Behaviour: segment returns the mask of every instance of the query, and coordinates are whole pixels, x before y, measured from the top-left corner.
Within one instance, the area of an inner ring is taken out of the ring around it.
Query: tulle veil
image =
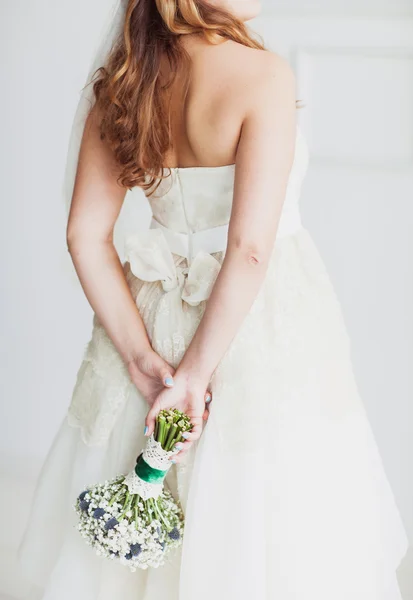
[[[69,215],[78,163],[80,147],[87,117],[94,103],[93,82],[94,75],[99,67],[104,66],[109,53],[121,34],[128,4],[128,0],[117,0],[110,9],[106,24],[103,29],[103,33],[88,73],[87,79],[81,93],[74,119],[70,136],[64,179],[64,185],[63,194],[67,216]],[[114,237],[116,249],[122,260],[124,251],[124,243],[128,233],[128,229],[136,220],[133,213],[136,209],[136,203],[130,201],[134,195],[139,194],[140,190],[132,190],[127,193],[121,214],[116,224]]]

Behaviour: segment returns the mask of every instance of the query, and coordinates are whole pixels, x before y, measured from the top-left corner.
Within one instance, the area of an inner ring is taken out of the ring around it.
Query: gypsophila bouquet
[[[182,433],[190,431],[192,426],[188,417],[177,410],[160,412],[156,420],[155,433],[148,439],[146,447],[139,456],[134,470],[127,475],[91,487],[81,493],[76,502],[75,509],[79,517],[78,530],[89,545],[95,549],[97,554],[120,562],[134,571],[138,568],[144,569],[162,565],[169,551],[180,546],[182,542],[184,519],[182,510],[169,491],[164,488],[164,480],[171,465],[171,456],[177,443],[183,441]]]

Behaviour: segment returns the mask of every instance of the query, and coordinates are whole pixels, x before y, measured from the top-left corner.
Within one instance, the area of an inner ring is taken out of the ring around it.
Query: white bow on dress
[[[220,271],[221,265],[212,255],[202,251],[198,252],[189,266],[182,267],[175,264],[174,257],[161,230],[151,229],[146,232],[129,237],[126,241],[125,256],[130,265],[132,273],[140,280],[148,282],[160,281],[164,290],[168,294],[174,291],[173,298],[178,297],[191,306],[197,306],[202,302],[208,300],[216,279]]]
[[[161,229],[151,229],[146,232],[131,236],[126,240],[125,255],[134,276],[145,282],[161,282],[164,293],[156,298],[156,306],[151,304],[151,322],[146,324],[152,347],[170,364],[176,368],[180,362],[195,332],[203,313],[202,303],[208,299],[221,268],[220,262],[207,252],[199,251],[189,265],[186,260],[182,258],[182,267],[176,260]],[[146,291],[142,298],[139,293],[135,301],[145,322]]]

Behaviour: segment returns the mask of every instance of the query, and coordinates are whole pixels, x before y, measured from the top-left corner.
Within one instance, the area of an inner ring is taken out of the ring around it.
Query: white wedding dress
[[[180,497],[187,518],[183,548],[162,568],[132,573],[122,565],[97,557],[75,530],[74,500],[84,487],[129,471],[144,444],[143,427],[147,407],[131,383],[123,363],[100,324],[95,320],[93,335],[81,367],[69,412],[56,438],[40,477],[20,556],[23,572],[34,583],[31,599],[44,600],[372,600],[401,600],[395,572],[409,544],[353,377],[348,339],[339,305],[321,259],[307,231],[301,225],[298,204],[301,184],[308,165],[307,145],[298,127],[296,153],[273,255],[263,288],[212,379],[213,400],[210,418],[201,439],[183,465],[174,466],[167,478],[173,491]],[[175,168],[150,201],[154,217],[151,230],[127,241],[125,273],[155,350],[176,367],[200,320],[223,258],[233,193],[235,166],[212,168]]]

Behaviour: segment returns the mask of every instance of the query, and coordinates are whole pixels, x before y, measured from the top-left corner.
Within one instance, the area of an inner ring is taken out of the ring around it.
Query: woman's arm
[[[142,380],[150,376],[170,386],[173,373],[170,368],[152,349],[144,325],[126,281],[121,263],[113,244],[113,229],[123,203],[126,190],[117,183],[118,171],[112,152],[100,137],[98,114],[93,109],[87,121],[80,151],[79,162],[67,231],[68,248],[84,291],[92,308],[128,367],[132,377],[138,387],[146,389],[148,382]],[[158,392],[163,388],[158,386]]]
[[[236,159],[236,173],[233,206],[229,228],[227,252],[219,275],[207,305],[203,319],[178,370],[178,374],[190,380],[200,379],[202,384],[207,383],[241,325],[258,293],[265,276],[273,248],[294,155],[296,132],[296,101],[294,80],[290,67],[283,61],[280,66],[278,57],[276,64],[251,98],[250,109],[244,121]]]
[[[268,76],[261,78],[250,95],[241,134],[236,160],[236,173],[233,206],[230,222],[227,251],[222,267],[209,300],[201,323],[175,375],[176,389],[161,393],[160,402],[156,402],[146,419],[150,434],[153,427],[153,418],[160,406],[176,401],[194,415],[195,431],[187,438],[193,442],[200,434],[202,403],[198,401],[252,305],[263,282],[274,245],[278,225],[294,156],[296,133],[296,101],[294,76],[288,64],[280,58],[269,54]],[[179,401],[177,397],[179,393],[186,396],[186,402]]]

